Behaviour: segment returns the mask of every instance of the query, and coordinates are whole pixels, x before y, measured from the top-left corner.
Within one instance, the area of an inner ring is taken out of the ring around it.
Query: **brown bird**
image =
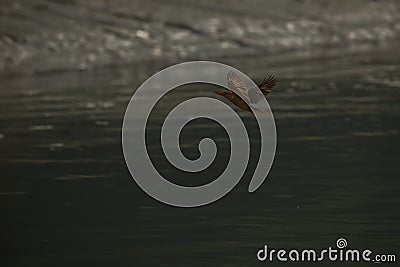
[[[230,101],[235,105],[243,110],[247,111],[252,112],[252,111],[249,105],[256,104],[259,102],[260,98],[265,96],[271,93],[273,87],[276,85],[277,81],[274,76],[270,76],[264,79],[262,83],[258,85],[258,89],[254,88],[247,90],[245,85],[241,78],[236,74],[231,71],[227,76],[228,86],[231,90],[227,92],[225,91],[213,91],[217,94],[223,96]],[[246,100],[244,100],[236,93],[238,93]]]

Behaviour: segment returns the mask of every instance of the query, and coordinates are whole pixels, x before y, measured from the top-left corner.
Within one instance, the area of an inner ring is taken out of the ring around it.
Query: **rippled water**
[[[256,155],[239,185],[223,199],[211,205],[194,209],[172,208],[151,199],[133,182],[125,165],[121,149],[121,128],[124,111],[135,88],[153,73],[170,63],[144,64],[86,72],[65,72],[5,78],[1,80],[0,103],[0,162],[2,173],[0,190],[1,258],[2,266],[38,265],[43,266],[127,266],[185,266],[189,265],[208,266],[252,266],[257,263],[254,253],[265,244],[278,248],[325,248],[333,245],[338,237],[345,237],[353,248],[368,248],[378,252],[397,253],[400,217],[398,192],[400,188],[398,158],[399,145],[400,87],[398,54],[393,54],[393,48],[365,52],[339,53],[331,51],[312,58],[300,58],[271,61],[265,58],[226,59],[229,63],[245,72],[256,81],[261,80],[266,71],[274,73],[280,81],[269,99],[277,124],[278,142],[276,158],[268,179],[255,194],[247,194],[247,188]],[[157,122],[172,103],[198,95],[214,97],[210,88],[197,85],[195,91],[183,88],[167,97],[153,116],[154,123],[148,136],[152,158],[161,171],[186,184],[205,183],[223,167],[228,152],[226,140],[216,125],[204,120],[192,124],[183,132],[182,147],[189,157],[197,156],[197,141],[202,134],[214,136],[222,148],[216,163],[207,175],[174,177],[175,171],[166,163],[157,144],[159,137]],[[252,115],[238,111],[249,127],[253,148],[258,146]]]
[[[112,66],[135,62],[158,61],[167,58],[190,59],[208,59],[218,57],[270,55],[274,56],[292,51],[302,54],[312,54],[316,49],[335,48],[355,48],[375,46],[388,42],[397,43],[400,39],[400,10],[398,1],[342,0],[336,1],[304,0],[238,1],[215,1],[205,0],[190,2],[182,0],[164,1],[93,0],[84,2],[73,0],[42,0],[28,1],[16,0],[0,2],[0,71],[31,73],[44,73],[65,70],[84,70],[96,68],[100,66]]]

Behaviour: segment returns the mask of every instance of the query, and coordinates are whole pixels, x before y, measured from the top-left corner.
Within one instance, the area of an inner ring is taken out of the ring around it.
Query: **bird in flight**
[[[220,95],[224,97],[230,101],[235,105],[241,109],[247,111],[252,112],[250,105],[254,108],[253,105],[258,103],[261,98],[271,93],[273,87],[276,85],[277,81],[274,76],[270,76],[264,79],[262,83],[258,85],[258,88],[252,88],[248,90],[246,89],[246,85],[238,75],[231,71],[227,75],[228,87],[232,90],[226,91],[214,91],[214,93]]]

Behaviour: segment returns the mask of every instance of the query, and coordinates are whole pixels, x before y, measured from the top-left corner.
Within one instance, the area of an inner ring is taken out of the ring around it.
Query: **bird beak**
[[[214,93],[219,95],[224,96],[224,92],[220,91],[214,91]]]

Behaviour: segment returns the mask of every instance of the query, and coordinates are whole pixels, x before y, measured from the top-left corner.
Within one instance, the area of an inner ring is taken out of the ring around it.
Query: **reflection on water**
[[[398,74],[400,69],[394,55],[382,52],[366,55],[358,54],[299,62],[272,62],[266,67],[279,77],[279,84],[269,99],[276,120],[278,135],[277,155],[268,179],[255,194],[247,194],[247,187],[256,163],[252,160],[243,180],[230,194],[214,204],[194,209],[171,208],[153,200],[138,188],[131,178],[123,160],[121,148],[121,125],[125,109],[134,89],[151,74],[160,69],[161,65],[144,65],[139,74],[134,66],[121,69],[105,69],[90,73],[70,72],[2,79],[0,102],[0,158],[2,173],[0,192],[1,261],[11,265],[72,266],[159,265],[170,266],[204,265],[251,266],[256,263],[255,252],[264,244],[285,248],[322,248],[333,245],[337,238],[346,237],[351,247],[395,253],[398,243],[400,217],[398,212],[399,170],[398,163],[400,110],[398,104],[400,93]],[[183,152],[193,159],[198,155],[197,140],[203,134],[214,136],[220,147],[217,161],[208,175],[175,177],[182,183],[198,184],[221,171],[229,151],[223,131],[206,119],[188,126],[182,136]],[[264,58],[228,61],[259,81],[265,73]],[[152,159],[165,173],[174,174],[157,146],[159,135],[153,132],[148,135]],[[172,94],[169,101],[159,105],[162,110],[183,98],[198,95],[213,97],[213,91],[204,86],[195,91],[182,89],[181,94]],[[237,110],[249,127],[253,147],[257,147],[258,141],[251,114]],[[162,114],[152,114],[156,120]],[[159,125],[149,125],[154,131]]]

